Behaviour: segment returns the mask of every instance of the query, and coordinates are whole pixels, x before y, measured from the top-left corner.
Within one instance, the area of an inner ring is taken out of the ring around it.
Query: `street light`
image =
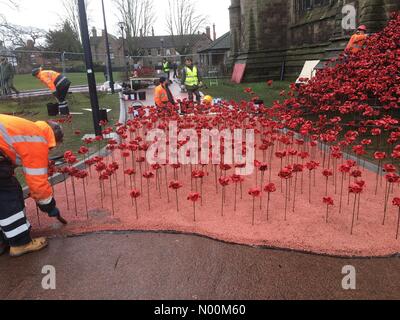
[[[126,59],[126,53],[124,35],[124,31],[125,23],[123,22],[119,22],[118,24],[121,30],[122,41],[123,51],[124,62],[125,66],[126,79],[128,82],[129,78],[128,63]]]
[[[91,49],[87,18],[85,2],[84,0],[78,0],[78,4],[81,35],[82,41],[85,57],[85,61],[87,76],[90,97],[92,112],[94,127],[95,132],[96,136],[102,136],[102,133],[100,125],[100,115],[98,98],[97,93],[97,89],[94,71],[93,64],[93,59]]]

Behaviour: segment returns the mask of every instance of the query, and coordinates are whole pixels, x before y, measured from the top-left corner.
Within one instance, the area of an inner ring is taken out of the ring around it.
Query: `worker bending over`
[[[165,77],[161,77],[160,79],[160,83],[155,89],[154,100],[155,98],[155,105],[159,108],[166,108],[168,104],[169,103],[174,104],[175,102],[172,94],[169,88],[169,82]]]
[[[68,115],[69,113],[68,103],[67,103],[66,99],[71,83],[66,77],[55,71],[49,70],[44,70],[41,68],[37,68],[32,71],[32,75],[38,79],[47,86],[56,98],[59,104],[60,114],[64,115]]]
[[[51,217],[60,217],[48,178],[49,149],[56,147],[57,143],[61,143],[63,139],[63,132],[61,126],[53,122],[33,122],[17,117],[5,115],[0,115],[0,231],[0,254],[4,253],[7,247],[10,246],[10,255],[16,257],[28,253],[38,251],[47,246],[47,240],[44,238],[32,239],[30,235],[31,226],[26,217],[24,199],[22,188],[14,174],[14,170],[17,166],[21,166],[32,198],[36,201],[40,210],[46,213]]]
[[[194,98],[194,94],[196,96],[196,100],[200,105],[201,101],[201,95],[199,91],[199,88],[203,85],[202,82],[201,76],[197,67],[197,66],[193,65],[193,61],[191,58],[187,58],[185,62],[185,67],[183,68],[182,75],[182,80],[181,84],[185,87],[188,92],[188,98],[190,102],[193,102]]]
[[[356,53],[362,50],[365,44],[368,37],[367,33],[366,35],[367,27],[364,25],[360,25],[356,32],[351,38],[346,48],[346,51],[350,51],[352,53]]]

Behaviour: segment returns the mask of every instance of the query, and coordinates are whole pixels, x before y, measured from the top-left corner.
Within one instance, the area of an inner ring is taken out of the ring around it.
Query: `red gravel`
[[[395,195],[391,194],[387,220],[385,226],[382,225],[383,211],[384,185],[379,190],[378,196],[374,195],[376,174],[367,170],[363,171],[363,178],[367,183],[367,188],[362,195],[359,221],[356,221],[353,235],[350,235],[354,197],[347,206],[347,181],[345,181],[344,211],[339,215],[340,176],[338,179],[338,194],[335,195],[331,177],[329,185],[329,196],[334,198],[335,206],[330,209],[330,219],[328,224],[325,223],[326,206],[322,202],[325,192],[325,179],[322,175],[322,167],[316,171],[316,187],[312,187],[312,205],[308,201],[308,171],[304,173],[304,192],[302,196],[298,190],[296,211],[288,210],[288,219],[284,221],[285,196],[280,189],[280,180],[277,176],[280,160],[274,159],[273,164],[273,178],[278,190],[271,196],[270,211],[270,221],[266,220],[266,203],[267,195],[263,195],[263,210],[259,210],[259,200],[256,201],[256,224],[252,227],[252,199],[248,194],[248,189],[255,187],[255,176],[247,177],[243,186],[243,200],[240,200],[240,190],[238,196],[237,212],[233,211],[234,197],[234,184],[227,187],[224,217],[221,216],[221,186],[217,195],[214,179],[214,173],[209,166],[210,175],[204,179],[203,208],[198,201],[196,208],[197,222],[193,223],[193,204],[186,199],[190,191],[190,180],[189,167],[186,168],[186,176],[182,168],[179,177],[184,186],[179,192],[180,213],[176,211],[175,192],[169,189],[171,202],[167,203],[166,186],[163,174],[161,188],[161,197],[155,186],[155,179],[151,179],[151,212],[147,207],[147,186],[143,178],[143,192],[138,201],[140,219],[136,220],[135,211],[131,203],[129,181],[127,177],[127,188],[123,183],[122,167],[118,173],[120,197],[117,199],[114,186],[115,217],[111,212],[111,202],[108,181],[106,185],[106,198],[104,203],[105,209],[101,208],[98,178],[89,179],[87,189],[90,218],[87,222],[83,194],[82,181],[76,181],[79,215],[75,216],[70,179],[68,182],[70,210],[68,210],[63,184],[55,185],[55,193],[58,205],[64,217],[70,222],[68,226],[63,227],[43,214],[40,215],[41,226],[39,227],[33,200],[27,200],[27,214],[36,233],[50,235],[71,235],[101,231],[123,231],[132,230],[155,231],[173,231],[198,234],[233,243],[282,248],[324,254],[344,256],[385,256],[400,252],[400,240],[395,240],[397,217],[397,209],[390,204]],[[171,167],[168,167],[169,181],[173,180]],[[138,176],[136,182],[140,190],[140,180]],[[268,182],[267,172],[264,185]],[[396,185],[395,194],[400,189]],[[227,174],[233,174],[232,170]]]

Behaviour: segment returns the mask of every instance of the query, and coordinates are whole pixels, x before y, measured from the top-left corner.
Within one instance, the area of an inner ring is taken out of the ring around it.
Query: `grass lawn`
[[[17,89],[21,91],[29,90],[42,89],[47,89],[39,80],[35,78],[30,74],[22,74],[24,75],[17,74],[14,79],[14,84]],[[69,73],[66,75],[71,82],[72,82],[72,86],[77,85],[87,85],[87,77],[85,73]],[[97,83],[101,84],[105,82],[104,74],[100,72],[95,74]],[[119,82],[121,73],[117,72],[114,75],[114,80]]]
[[[276,81],[271,87],[267,86],[266,82],[252,83],[239,84],[235,84],[229,81],[221,81],[219,86],[214,86],[202,91],[208,94],[215,98],[222,98],[226,100],[230,100],[232,99],[238,101],[245,100],[249,100],[250,96],[249,94],[244,92],[245,89],[249,87],[263,100],[266,105],[272,105],[273,101],[281,99],[280,92],[285,89],[287,92],[291,83],[290,81]]]

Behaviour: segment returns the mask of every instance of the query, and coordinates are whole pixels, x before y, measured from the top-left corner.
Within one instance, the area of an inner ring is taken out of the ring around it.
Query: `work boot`
[[[6,244],[2,243],[0,243],[0,255],[4,254],[8,247]]]
[[[47,247],[48,243],[46,238],[36,238],[38,239],[33,239],[31,242],[26,245],[17,247],[10,247],[10,256],[13,257],[19,257],[25,254],[36,252],[41,250]]]

